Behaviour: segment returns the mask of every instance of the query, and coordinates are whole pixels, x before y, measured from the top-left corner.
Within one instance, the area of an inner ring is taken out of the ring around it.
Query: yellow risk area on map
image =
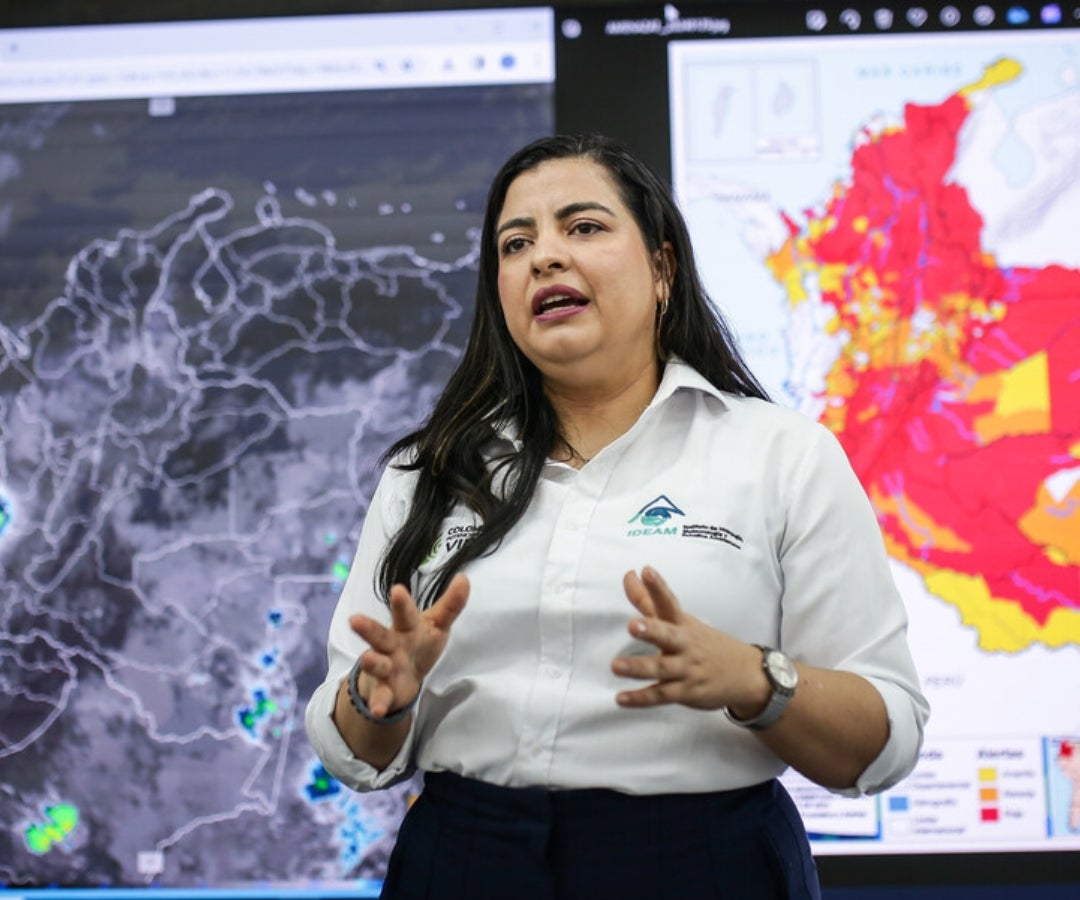
[[[795,242],[791,239],[787,239],[781,248],[766,258],[766,264],[772,273],[777,282],[783,285],[792,307],[807,299],[807,294],[802,282],[802,272],[795,258]]]
[[[990,652],[1020,652],[1038,642],[1055,649],[1080,642],[1080,612],[1061,606],[1056,607],[1041,627],[1018,604],[1008,600],[993,597],[983,577],[922,566],[924,582],[930,592],[956,607],[960,612],[963,624],[974,628],[979,636],[979,649]]]
[[[981,78],[970,85],[961,88],[957,93],[966,96],[979,91],[992,89],[1016,79],[1023,71],[1023,67],[1017,60],[1005,57],[987,66]]]
[[[1050,408],[1051,398],[1048,359],[1045,351],[1039,351],[1006,371],[993,376],[997,391],[994,412],[975,418],[974,426],[979,437],[986,443],[1005,436],[1012,436],[1024,434],[1045,434],[1050,428],[1051,421]]]

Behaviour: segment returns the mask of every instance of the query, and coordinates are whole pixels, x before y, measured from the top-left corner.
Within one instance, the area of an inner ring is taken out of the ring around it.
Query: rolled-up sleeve
[[[305,712],[305,724],[309,741],[328,772],[344,784],[357,791],[368,791],[387,787],[411,777],[414,770],[413,751],[418,708],[412,719],[412,727],[401,749],[388,766],[380,770],[355,757],[341,735],[333,718],[339,688],[359,656],[369,646],[349,626],[349,617],[358,612],[388,624],[390,620],[389,608],[375,593],[374,576],[379,560],[388,542],[404,519],[411,494],[412,476],[389,466],[383,475],[371,501],[350,571],[331,620],[327,647],[328,671],[325,679],[312,695]]]
[[[782,647],[789,655],[811,665],[852,672],[865,678],[881,694],[888,718],[889,736],[882,750],[858,778],[854,787],[834,791],[849,796],[883,791],[909,774],[916,764],[929,711],[907,643],[907,614],[893,578],[876,515],[840,444],[828,429],[819,426],[792,480],[785,525],[778,550],[784,582],[781,628]]]

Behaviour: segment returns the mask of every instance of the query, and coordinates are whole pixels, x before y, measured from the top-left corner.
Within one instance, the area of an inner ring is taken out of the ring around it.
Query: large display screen
[[[788,775],[827,884],[1047,880],[1080,872],[1080,211],[1080,5],[1053,3],[694,3],[367,14],[0,29],[0,889],[45,895],[376,896],[400,819],[420,782],[360,796],[323,771],[303,735],[302,708],[325,672],[325,635],[387,446],[424,415],[462,348],[470,318],[483,199],[491,175],[515,148],[553,130],[601,130],[625,141],[672,182],[691,227],[705,281],[772,397],[826,423],[839,437],[875,506],[911,620],[910,640],[932,709],[923,756],[912,777],[879,797],[844,800]]]
[[[462,347],[471,315],[479,228],[488,181],[510,152],[553,129],[552,13],[529,9],[16,30],[0,38],[0,753],[0,887],[67,894],[78,888],[224,890],[245,896],[374,895],[412,786],[360,797],[324,772],[303,734],[302,708],[325,674],[328,622],[353,554],[382,451],[425,413]]]
[[[853,801],[835,797],[794,775],[786,778],[820,856],[1066,851],[1073,862],[1080,843],[1080,493],[1080,189],[1080,6],[1056,4],[914,4],[774,4],[766,17],[757,3],[560,13],[558,99],[590,71],[588,106],[573,123],[619,134],[668,171],[693,235],[705,283],[734,326],[751,366],[777,400],[825,423],[840,439],[876,509],[911,620],[910,640],[933,712],[915,774],[881,796]],[[631,113],[613,103],[631,84],[644,85]]]

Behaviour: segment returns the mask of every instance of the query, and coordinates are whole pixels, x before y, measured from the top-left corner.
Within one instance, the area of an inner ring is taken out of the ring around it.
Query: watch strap
[[[770,696],[765,706],[760,713],[750,719],[740,719],[727,707],[722,708],[726,716],[734,724],[752,730],[763,730],[771,726],[779,719],[794,695],[794,689],[784,690],[777,684],[768,670],[767,660],[770,653],[780,652],[762,645],[754,644],[762,653],[762,666],[772,688]]]

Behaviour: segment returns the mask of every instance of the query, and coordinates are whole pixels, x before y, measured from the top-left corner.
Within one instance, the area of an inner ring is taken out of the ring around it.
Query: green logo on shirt
[[[425,565],[433,561],[438,555],[442,546],[442,536],[440,535],[435,541],[428,553],[421,562],[420,565]]]
[[[425,565],[438,557],[445,547],[445,551],[449,554],[456,551],[476,534],[480,530],[478,526],[470,524],[452,526],[445,532],[439,536],[420,565]]]
[[[627,536],[633,536],[677,535],[681,532],[679,526],[671,523],[672,517],[686,515],[671,500],[664,495],[660,495],[641,508],[628,522],[632,527],[628,529]]]

